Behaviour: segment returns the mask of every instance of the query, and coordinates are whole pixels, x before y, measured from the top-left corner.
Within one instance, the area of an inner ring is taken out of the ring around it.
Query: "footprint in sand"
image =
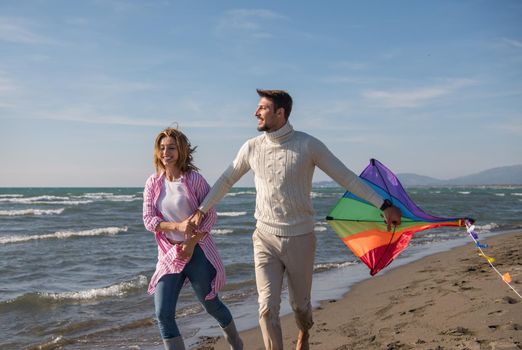
[[[499,325],[495,325],[497,324],[493,325],[488,325],[488,328],[493,331],[496,331],[499,327]]]
[[[488,315],[494,315],[499,316],[505,313],[507,311],[503,310],[498,310],[490,312],[489,311]]]
[[[464,327],[458,326],[458,327],[446,330],[446,331],[441,332],[441,334],[454,336],[473,335],[473,332],[468,329]]]
[[[511,297],[509,296],[507,296],[502,299],[502,302],[509,304],[515,304],[519,302],[519,300]]]

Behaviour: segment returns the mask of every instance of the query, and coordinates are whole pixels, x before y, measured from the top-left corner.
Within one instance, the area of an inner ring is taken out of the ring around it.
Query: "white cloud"
[[[492,125],[491,127],[506,132],[507,134],[511,134],[518,135],[522,136],[522,116],[517,120],[513,120],[502,123]]]
[[[10,80],[2,77],[0,75],[0,95],[1,97],[4,93],[9,92],[16,90],[17,90],[18,87]]]
[[[140,82],[122,81],[113,80],[105,78],[101,78],[99,79],[94,79],[83,84],[83,88],[84,87],[91,91],[95,91],[99,94],[103,95],[112,94],[123,94],[127,93],[149,91],[157,89],[157,86],[147,83]]]
[[[370,82],[370,79],[368,78],[355,77],[340,75],[337,75],[333,76],[327,76],[323,78],[320,79],[321,82],[328,84],[358,84],[356,85],[366,84]]]
[[[28,24],[22,20],[10,18],[0,18],[0,41],[4,41],[24,44],[45,45],[55,45],[58,43],[54,40],[39,34],[34,31],[30,29]]]
[[[455,80],[451,80],[445,84],[416,88],[405,90],[368,90],[363,93],[363,97],[367,99],[373,106],[389,108],[411,108],[421,106],[435,99],[451,94],[460,88],[474,84],[475,82],[469,79],[457,79]]]
[[[451,90],[440,87],[434,87],[426,88],[427,87],[418,89],[406,91],[390,91],[374,90],[365,92],[363,96],[375,103],[384,107],[396,108],[407,107],[416,107],[424,103],[428,100],[450,93]]]
[[[369,68],[369,64],[366,62],[345,61],[337,61],[339,62],[334,62],[332,65],[333,68],[340,69],[346,69],[354,71],[359,71],[364,70]]]
[[[1,71],[0,74],[0,108],[12,108],[16,107],[16,104],[12,102],[7,102],[20,91],[20,86],[8,78],[7,79]]]
[[[34,118],[36,119],[53,120],[57,120],[90,124],[115,125],[138,126],[151,126],[166,127],[172,123],[172,118],[167,117],[161,118],[133,118],[126,116],[106,114],[101,114],[94,112],[90,112],[87,110],[68,110],[64,111],[59,111],[55,113],[47,113]],[[186,125],[190,123],[183,123],[185,126],[198,127],[193,125]]]
[[[183,118],[172,114],[154,117],[133,117],[125,115],[111,114],[107,114],[96,111],[94,107],[90,106],[81,106],[57,111],[38,113],[33,113],[29,119],[42,120],[56,120],[88,124],[109,125],[141,126],[166,127],[175,123],[181,125],[185,128],[226,128],[230,130],[231,126],[229,122],[224,122],[220,119],[199,119],[195,120],[192,116]],[[251,124],[238,122],[233,124],[235,128],[251,127]]]
[[[503,38],[502,41],[510,46],[517,48],[522,48],[522,41],[517,40],[513,39]]]
[[[234,10],[227,11],[219,21],[216,30],[218,35],[226,37],[231,34],[236,34],[249,35],[250,37],[261,38],[268,38],[273,36],[267,29],[271,26],[266,23],[270,23],[274,21],[287,19],[286,17],[272,11],[264,9],[236,9]]]

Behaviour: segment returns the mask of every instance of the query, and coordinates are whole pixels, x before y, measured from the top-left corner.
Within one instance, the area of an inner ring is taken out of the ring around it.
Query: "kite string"
[[[472,239],[475,243],[477,248],[481,252],[482,256],[486,257],[486,260],[488,263],[493,269],[501,278],[503,282],[504,282],[514,291],[516,295],[522,299],[522,295],[518,293],[518,292],[507,280],[503,278],[503,276],[500,271],[496,268],[482,249],[480,244],[478,240],[475,238],[473,228],[474,230],[474,225],[472,225],[467,219],[465,223],[466,225],[467,231]]]

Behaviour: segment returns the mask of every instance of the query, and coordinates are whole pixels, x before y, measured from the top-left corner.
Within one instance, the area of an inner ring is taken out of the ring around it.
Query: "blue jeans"
[[[175,316],[177,301],[185,279],[188,278],[195,292],[198,299],[208,313],[216,319],[221,327],[224,328],[229,325],[232,320],[232,316],[229,310],[221,301],[217,296],[211,300],[205,300],[205,296],[211,292],[211,283],[216,274],[216,270],[208,260],[199,245],[196,246],[192,257],[180,274],[169,274],[162,277],[158,283],[154,294],[155,310],[159,325],[161,335],[163,339],[168,339],[180,336],[180,332],[176,323]]]

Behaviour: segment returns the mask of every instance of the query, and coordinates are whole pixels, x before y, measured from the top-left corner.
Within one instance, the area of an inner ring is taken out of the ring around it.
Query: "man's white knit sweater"
[[[378,207],[382,206],[383,200],[379,195],[363,182],[337,158],[330,151],[321,141],[303,132],[295,131],[288,122],[283,127],[274,132],[264,134],[249,140],[242,146],[233,162],[225,171],[214,185],[200,207],[201,211],[206,212],[217,203],[242,176],[251,169],[253,170],[256,190],[256,202],[255,217],[257,221],[256,227],[263,232],[269,233],[279,236],[295,236],[313,232],[314,226],[314,212],[310,196],[314,170],[316,166],[326,173],[341,186]]]

